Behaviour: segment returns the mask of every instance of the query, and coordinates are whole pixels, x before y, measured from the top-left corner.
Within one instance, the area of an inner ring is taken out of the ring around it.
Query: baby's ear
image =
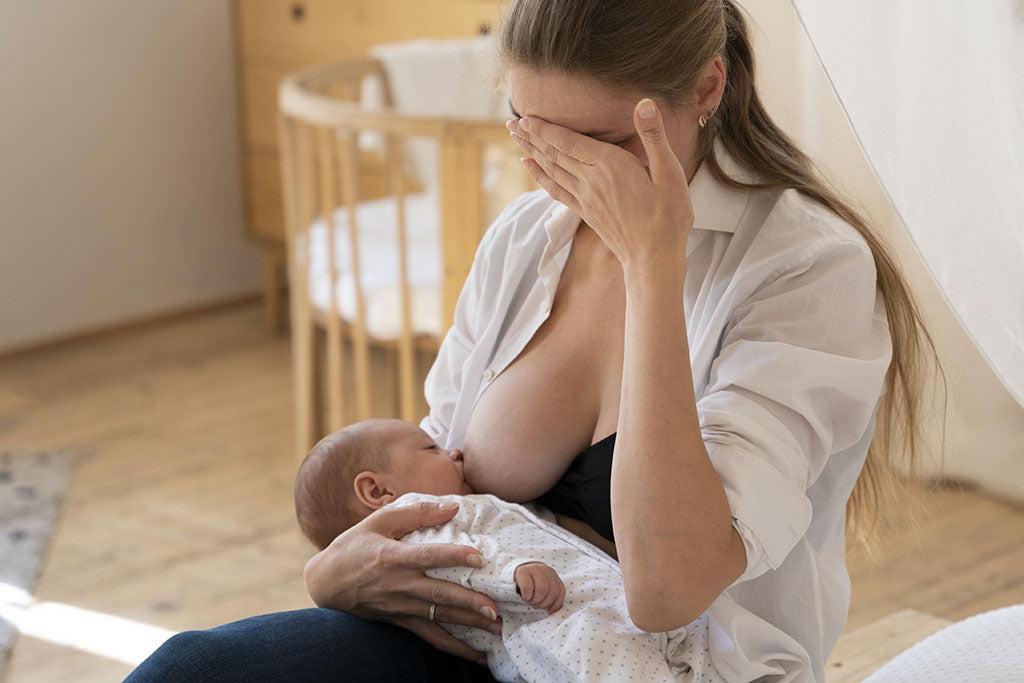
[[[395,496],[386,488],[383,476],[371,471],[364,471],[356,475],[353,484],[355,495],[360,502],[373,510],[379,509],[394,500]]]

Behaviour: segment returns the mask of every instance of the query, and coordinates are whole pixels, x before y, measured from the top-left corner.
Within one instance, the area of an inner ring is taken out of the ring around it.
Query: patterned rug
[[[64,453],[0,453],[0,681],[3,677],[15,633],[15,627],[8,616],[27,606],[58,518],[61,506],[68,490],[77,456]]]

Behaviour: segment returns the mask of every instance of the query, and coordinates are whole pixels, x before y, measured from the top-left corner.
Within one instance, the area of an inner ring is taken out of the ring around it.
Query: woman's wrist
[[[667,254],[654,254],[643,257],[635,257],[622,262],[624,281],[628,291],[632,288],[637,287],[644,288],[655,282],[659,287],[668,286],[678,283],[680,288],[685,279],[686,269],[685,256],[679,256],[671,252]]]

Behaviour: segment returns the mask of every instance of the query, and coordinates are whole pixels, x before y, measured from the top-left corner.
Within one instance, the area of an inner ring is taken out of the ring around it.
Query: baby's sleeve
[[[451,581],[485,594],[496,600],[523,602],[516,590],[514,575],[515,569],[525,563],[542,561],[529,553],[531,534],[542,533],[528,517],[515,511],[515,504],[505,502],[490,496],[431,496],[424,494],[408,494],[397,501],[409,504],[422,501],[457,502],[461,506],[452,521],[439,526],[423,528],[406,535],[401,540],[413,543],[446,543],[471,546],[477,549],[485,559],[481,568],[462,566],[434,568],[426,571],[427,576]]]

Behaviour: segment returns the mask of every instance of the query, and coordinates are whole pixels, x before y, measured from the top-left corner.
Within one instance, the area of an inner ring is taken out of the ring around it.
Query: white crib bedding
[[[368,333],[377,339],[397,339],[401,331],[401,317],[397,236],[397,206],[393,197],[359,202],[356,212],[360,273],[364,291]],[[411,321],[414,334],[442,335],[440,212],[436,193],[419,193],[405,196],[405,206],[411,300]],[[340,206],[333,214],[335,233],[334,245],[337,280],[334,290],[343,319],[354,320],[356,316],[355,281],[351,270],[348,211]],[[310,227],[309,290],[312,303],[320,311],[329,311],[330,276],[327,257],[327,225],[321,215]],[[301,236],[296,248],[302,250]]]
[[[895,658],[865,679],[865,683],[916,683],[922,681],[933,683],[960,683],[966,681],[983,681],[987,683],[1018,683],[1024,680],[1024,603],[986,612],[953,624],[921,641]]]

